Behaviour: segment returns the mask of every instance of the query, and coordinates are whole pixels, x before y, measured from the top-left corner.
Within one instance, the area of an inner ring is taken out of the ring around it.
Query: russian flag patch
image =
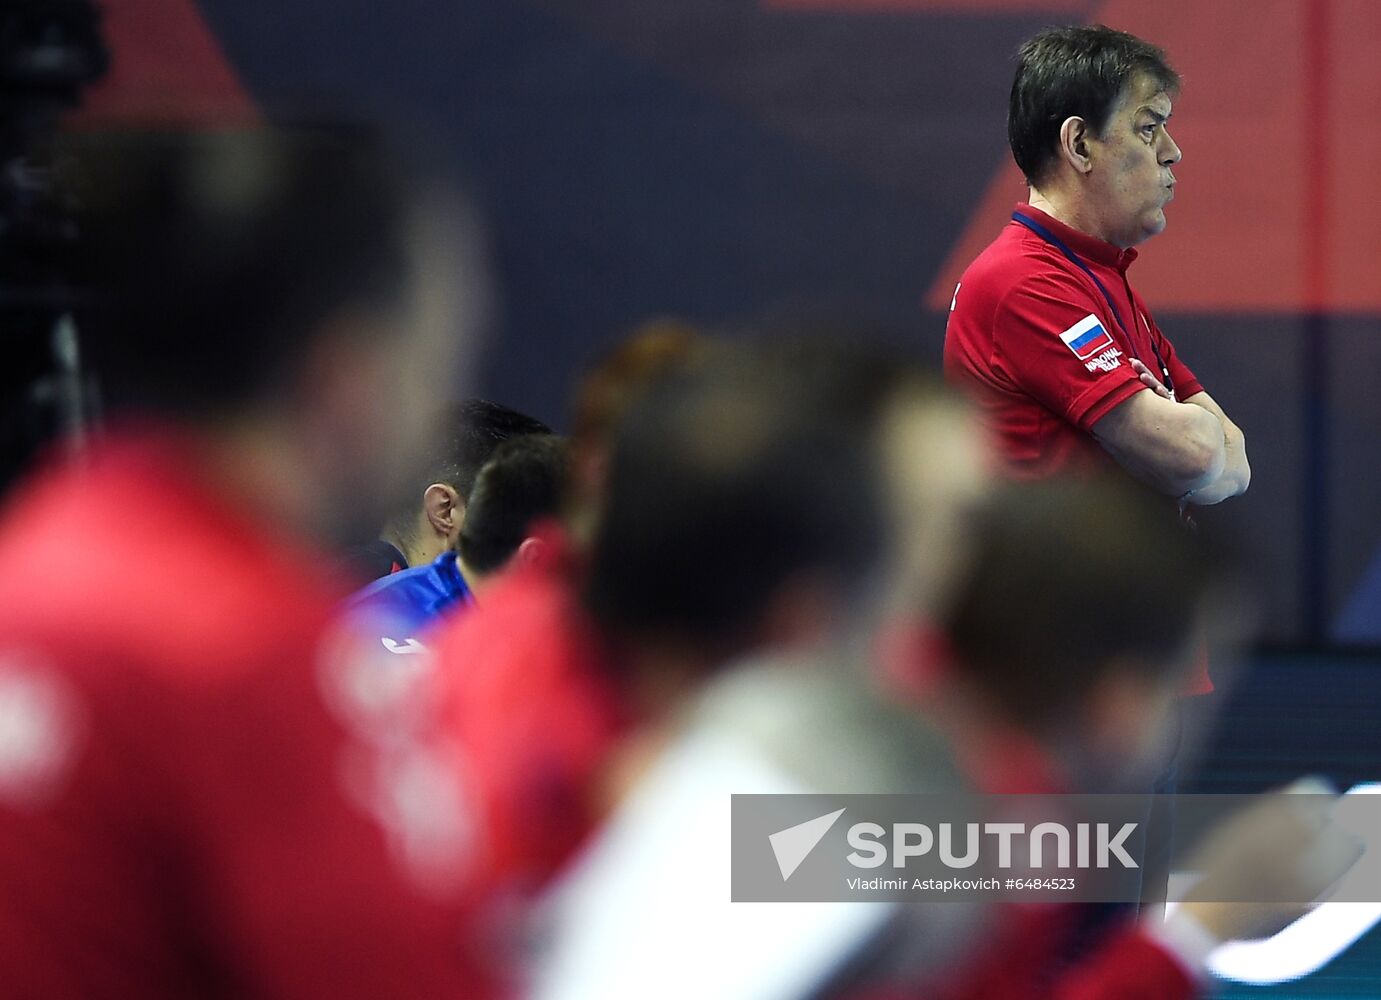
[[[1082,361],[1086,361],[1101,352],[1113,347],[1113,340],[1095,314],[1090,314],[1059,335],[1064,344]]]

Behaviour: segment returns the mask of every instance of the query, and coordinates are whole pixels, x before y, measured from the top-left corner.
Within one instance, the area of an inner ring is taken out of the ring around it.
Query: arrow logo
[[[788,880],[794,872],[819,843],[846,809],[842,808],[836,811],[807,821],[770,835],[769,839],[784,881]]]

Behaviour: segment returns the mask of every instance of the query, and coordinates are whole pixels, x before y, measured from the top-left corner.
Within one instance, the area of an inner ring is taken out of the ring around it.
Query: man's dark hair
[[[481,469],[505,441],[525,435],[551,435],[552,429],[541,421],[504,405],[474,397],[446,407],[437,422],[433,448],[419,488],[413,493],[420,494],[430,483],[448,483],[468,503]],[[413,495],[408,513],[415,514],[417,497]]]
[[[1164,91],[1176,92],[1180,80],[1161,49],[1130,34],[1099,25],[1055,27],[1040,32],[1021,46],[1009,102],[1008,135],[1013,157],[1029,183],[1039,185],[1057,154],[1061,125],[1070,117],[1081,117],[1095,135],[1102,136],[1123,93],[1138,74],[1147,73]]]
[[[550,434],[527,434],[501,443],[481,470],[470,495],[459,541],[460,553],[466,567],[480,573],[491,573],[503,567],[522,544],[534,522],[558,515],[570,466],[570,447],[566,440]]]
[[[382,311],[393,305],[406,286],[410,269],[409,230],[416,186],[377,131],[359,124],[89,133],[66,138],[59,146],[60,180],[73,204],[79,230],[73,264],[95,294],[95,306],[80,322],[87,361],[99,377],[105,407],[185,418],[211,418],[274,394],[288,383],[328,318],[346,311]]]
[[[1012,719],[1037,727],[1048,727],[1073,711],[1114,666],[1168,679],[1190,666],[1191,639],[1208,595],[1224,587],[1233,561],[1227,551],[1180,527],[1163,498],[1151,497],[1121,482],[1098,480],[1015,485],[998,492],[977,518],[973,554],[942,623],[951,643],[957,668]]]
[[[877,563],[885,531],[874,451],[857,430],[784,380],[764,378],[767,367],[726,349],[660,382],[632,410],[616,435],[607,482],[607,493],[591,547],[586,600],[597,619],[619,634],[662,638],[725,656],[750,642],[771,601],[790,580],[810,576],[830,582],[844,595],[860,593]]]

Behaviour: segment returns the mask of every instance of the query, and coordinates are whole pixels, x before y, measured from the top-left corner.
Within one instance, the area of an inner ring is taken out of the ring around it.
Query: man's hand
[[[1226,458],[1223,428],[1218,419],[1206,409],[1176,402],[1168,398],[1168,393],[1138,391],[1114,408],[1092,426],[1093,437],[1131,474],[1169,497],[1179,497],[1187,491],[1207,488],[1222,476]]]
[[[1226,414],[1207,392],[1199,392],[1184,400],[1186,404],[1197,406],[1213,414],[1223,427],[1225,458],[1223,472],[1217,480],[1197,490],[1188,499],[1190,503],[1201,505],[1215,504],[1245,492],[1250,483],[1251,472],[1246,453],[1245,438],[1241,430]]]
[[[1220,941],[1271,935],[1301,916],[1356,863],[1364,847],[1352,836],[1333,823],[1331,814],[1338,795],[1320,782],[1306,779],[1262,799],[1213,829],[1187,866],[1203,876],[1186,897],[1181,909]]]
[[[1166,495],[1197,505],[1215,504],[1245,491],[1251,479],[1243,434],[1206,392],[1199,391],[1184,401],[1177,401],[1167,386],[1139,360],[1131,359],[1130,368],[1149,393],[1136,393],[1096,423],[1092,429],[1093,437],[1130,473]]]
[[[1132,369],[1137,375],[1142,384],[1167,400],[1174,401],[1174,397],[1170,390],[1139,359],[1133,358],[1129,361]]]

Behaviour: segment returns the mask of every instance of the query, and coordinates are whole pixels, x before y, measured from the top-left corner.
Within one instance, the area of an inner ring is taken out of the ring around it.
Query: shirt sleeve
[[[993,319],[993,368],[1017,388],[1060,417],[1086,432],[1111,410],[1143,388],[1129,364],[1125,350],[1112,335],[1116,327],[1107,318],[1105,309],[1071,276],[1053,273],[1026,279],[1011,289],[999,302]]]

